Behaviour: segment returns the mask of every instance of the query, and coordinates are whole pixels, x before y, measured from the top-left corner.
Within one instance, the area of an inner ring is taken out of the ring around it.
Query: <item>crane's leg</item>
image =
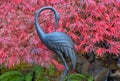
[[[60,81],[64,81],[65,76],[67,76],[67,80],[69,81],[69,75],[68,77],[69,69],[68,65],[63,56],[61,52],[57,51],[57,55],[58,53],[63,62],[65,66],[65,69],[63,74],[60,80]]]
[[[69,76],[69,70],[67,76],[67,81],[70,81],[70,76],[69,78],[70,74]]]

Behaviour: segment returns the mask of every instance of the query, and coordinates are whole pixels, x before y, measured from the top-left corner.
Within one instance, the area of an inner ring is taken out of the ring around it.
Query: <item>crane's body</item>
[[[75,69],[76,63],[76,57],[75,55],[73,42],[71,38],[66,34],[62,32],[54,32],[47,34],[45,33],[39,25],[38,23],[38,19],[40,12],[41,12],[46,9],[49,9],[53,11],[55,15],[56,22],[56,26],[58,25],[59,19],[60,18],[58,13],[53,7],[47,6],[45,7],[44,7],[37,11],[39,12],[36,13],[35,22],[35,26],[38,34],[41,40],[48,48],[54,52],[55,52],[56,55],[60,57],[60,58],[63,62],[65,66],[65,70],[63,76],[62,76],[60,81],[63,81],[65,76],[67,76],[69,71],[69,67],[64,57],[65,56],[71,59],[72,64],[73,68],[74,69]]]
[[[44,37],[48,40],[45,41],[45,45],[50,49],[56,53],[58,57],[59,56],[60,58],[60,55],[56,52],[58,51],[62,53],[63,54],[65,55],[63,56],[69,57],[71,59],[73,68],[75,68],[76,64],[75,62],[76,62],[75,52],[74,51],[74,47],[73,43],[71,39],[67,34],[60,32],[52,32],[54,33],[46,34],[46,37]]]

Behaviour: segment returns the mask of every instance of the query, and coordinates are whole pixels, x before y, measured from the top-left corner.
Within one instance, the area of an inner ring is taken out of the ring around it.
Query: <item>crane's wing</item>
[[[73,68],[75,68],[76,64],[76,58],[74,50],[74,48],[72,40],[67,34],[60,32],[56,32],[48,34],[46,36],[46,41],[48,45],[47,44],[48,48],[49,48],[53,50],[54,51],[55,50],[59,51],[64,54],[65,54],[65,56],[70,58],[72,62]]]
[[[61,32],[53,32],[55,33],[46,34],[46,43],[51,47],[55,49],[59,49],[60,48],[56,48],[60,46],[61,47],[62,46],[63,47],[67,47],[73,49],[74,49],[73,43],[71,38],[66,34]]]

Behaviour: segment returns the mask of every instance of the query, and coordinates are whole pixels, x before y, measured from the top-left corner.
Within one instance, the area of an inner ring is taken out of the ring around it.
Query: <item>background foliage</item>
[[[17,64],[18,64],[22,61],[32,64],[33,63],[40,64],[45,67],[48,67],[51,63],[55,64],[57,68],[61,70],[61,69],[65,68],[59,64],[58,64],[56,60],[54,60],[52,52],[47,49],[41,42],[35,30],[34,22],[34,18],[36,10],[40,9],[41,7],[49,5],[55,7],[60,14],[60,20],[59,25],[56,31],[60,31],[65,32],[71,36],[74,42],[76,51],[82,54],[87,53],[94,51],[97,55],[102,56],[105,54],[113,54],[119,57],[120,53],[120,0],[30,0],[32,1],[26,0],[0,0],[0,64],[4,64],[7,67],[12,67]],[[39,22],[47,34],[48,33],[53,32],[54,24],[54,16],[52,12],[48,11],[45,11],[41,14]]]

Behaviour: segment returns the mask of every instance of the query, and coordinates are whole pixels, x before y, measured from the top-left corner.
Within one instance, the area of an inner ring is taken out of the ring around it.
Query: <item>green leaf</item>
[[[94,79],[95,78],[91,77],[87,80],[90,81],[94,81]]]
[[[49,75],[52,76],[53,75],[55,71],[55,67],[51,65],[49,68]]]
[[[28,73],[25,77],[25,80],[28,81],[32,81],[33,73],[34,72],[32,72]]]
[[[73,78],[78,78],[85,79],[87,77],[82,74],[70,74],[70,77]]]
[[[45,71],[43,67],[39,66],[35,66],[32,71],[35,71],[35,76],[37,81],[39,81],[39,78],[40,80],[44,78],[44,73]]]
[[[0,76],[0,81],[24,81],[24,76],[21,72],[17,71],[10,71],[6,72]]]
[[[90,76],[87,74],[70,74],[69,76],[71,81],[87,81],[85,80],[90,81],[94,81],[94,78]],[[65,77],[65,80],[67,80],[67,77]]]
[[[50,81],[48,77],[46,79],[45,77],[43,81]]]

